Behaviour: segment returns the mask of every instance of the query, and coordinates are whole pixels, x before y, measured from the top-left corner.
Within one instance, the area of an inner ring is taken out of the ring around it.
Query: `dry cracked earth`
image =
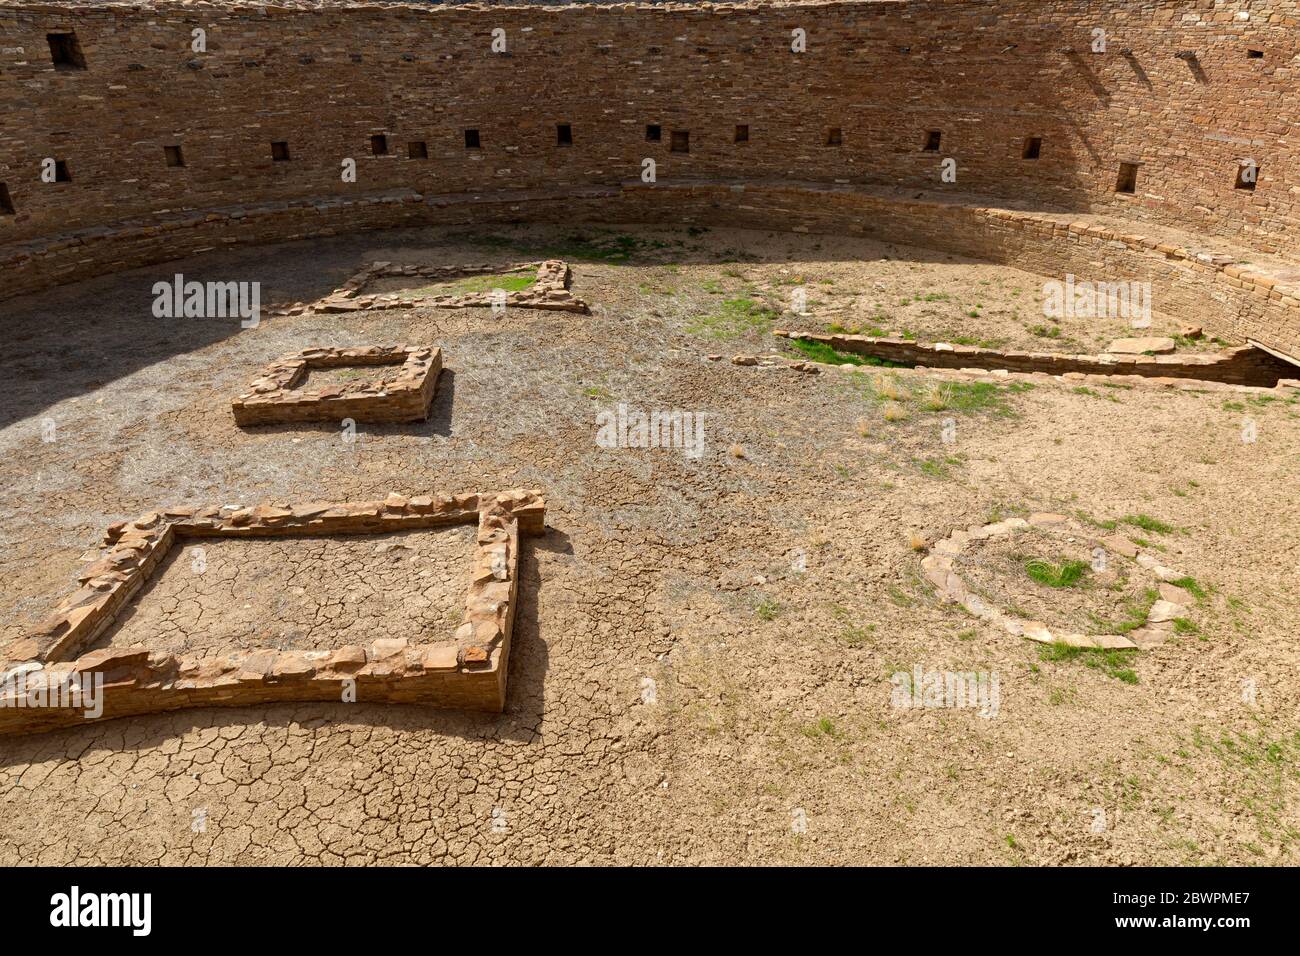
[[[191,710],[0,741],[0,860],[8,864],[697,864],[1279,864],[1300,862],[1297,517],[1300,406],[1289,399],[1057,383],[963,386],[932,409],[925,373],[740,367],[708,356],[790,350],[768,334],[773,326],[927,328],[1019,343],[1039,321],[1025,304],[1044,278],[922,250],[855,240],[715,230],[500,228],[469,232],[413,230],[223,252],[103,278],[0,306],[0,570],[5,580],[2,640],[14,639],[71,590],[80,562],[108,525],[164,505],[379,498],[387,494],[539,487],[548,496],[547,534],[525,541],[506,713],[494,716],[360,703]],[[936,597],[919,573],[920,550],[955,527],[1047,509],[1143,538],[1199,584],[1188,628],[1163,646],[1127,656],[1063,655],[992,629]],[[458,540],[431,537],[412,552],[319,540],[221,544],[200,576],[180,553],[111,637],[168,648],[282,640],[324,646],[438,617],[459,592]],[[262,281],[263,302],[315,300],[368,261],[505,264],[552,255],[567,259],[594,314],[427,310],[274,318],[249,331],[228,320],[154,320],[151,285],[165,278]],[[236,429],[228,403],[267,362],[306,347],[400,343],[441,345],[446,365],[427,423],[362,427],[355,443],[331,425]],[[597,445],[597,414],[618,407],[703,413],[705,452]],[[894,708],[890,675],[915,668],[996,673],[1000,710]],[[779,314],[796,285],[812,288],[809,318]]]

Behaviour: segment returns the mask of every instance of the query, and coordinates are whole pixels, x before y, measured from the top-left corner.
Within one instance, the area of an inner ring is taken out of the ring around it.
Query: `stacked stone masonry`
[[[311,348],[271,364],[250,385],[250,391],[232,400],[232,410],[236,421],[240,426],[303,421],[340,421],[346,418],[364,422],[408,422],[426,420],[443,363],[440,348],[400,345],[335,348]],[[376,377],[315,388],[303,384],[312,370],[350,367],[374,369]]]
[[[563,260],[547,260],[539,263],[508,267],[505,271],[513,272],[535,264],[537,272],[534,284],[525,290],[505,293],[497,298],[491,291],[456,294],[449,293],[420,296],[405,296],[397,294],[366,294],[367,286],[378,278],[423,278],[446,281],[465,276],[502,272],[488,265],[464,266],[426,266],[377,261],[357,272],[340,287],[318,302],[277,310],[276,314],[330,313],[375,310],[426,308],[456,309],[478,307],[522,308],[589,313],[589,305],[569,292],[572,271]]]
[[[102,674],[105,690],[103,719],[190,707],[231,706],[277,701],[342,701],[345,682],[355,682],[356,700],[383,703],[410,703],[498,711],[504,706],[509,648],[517,598],[519,537],[543,533],[545,504],[539,491],[515,490],[493,495],[389,495],[385,500],[347,503],[264,504],[253,507],[171,508],[108,528],[101,557],[80,572],[81,589],[65,600],[35,631],[0,650],[0,692],[12,698],[0,702],[0,734],[29,733],[85,721],[84,713],[70,708],[26,707],[16,699],[15,679],[21,675],[25,694],[55,687],[78,675]],[[462,622],[452,635],[416,645],[404,639],[380,639],[365,647],[349,646],[330,651],[231,650],[201,657],[172,656],[140,646],[85,650],[107,631],[170,550],[183,540],[223,537],[371,534],[442,527],[478,521],[476,555]]]
[[[800,4],[497,6],[150,4],[1,6],[0,175],[13,212],[0,211],[4,296],[235,242],[259,242],[394,225],[527,219],[608,221],[745,220],[756,226],[858,232],[1006,257],[1009,227],[1049,261],[1106,217],[1134,223],[1118,236],[1149,236],[1164,228],[1213,239],[1230,260],[1206,263],[1230,295],[1220,302],[1205,288],[1177,291],[1171,306],[1221,311],[1265,344],[1294,356],[1298,350],[1296,279],[1286,267],[1238,265],[1258,255],[1295,262],[1300,199],[1295,110],[1300,13],[1296,0],[1213,2],[1209,0],[883,0]],[[1081,278],[1132,259],[1135,246],[1124,239],[1098,241],[1103,260],[1078,255]],[[1203,266],[1171,254],[1194,244],[1154,240],[1139,256],[1167,255],[1166,281]],[[48,34],[74,32],[85,68],[53,63]],[[698,194],[669,190],[694,180],[750,186],[743,196],[724,185]],[[1120,162],[1138,167],[1134,192],[1116,191]],[[648,157],[657,163],[657,183],[628,187]],[[796,178],[812,185],[765,195],[759,184]],[[66,181],[41,182],[44,159],[62,161]],[[1253,188],[1241,188],[1239,172],[1247,160],[1259,169]],[[492,29],[506,30],[507,53],[491,53]],[[790,51],[795,28],[807,31],[807,53]],[[956,183],[939,179],[945,158],[957,161]],[[356,160],[356,183],[342,181],[340,163]],[[193,30],[205,30],[206,51],[192,50]],[[1106,31],[1105,53],[1092,49],[1097,28]],[[956,219],[965,227],[950,241],[945,230]]]
[[[1135,376],[1146,378],[1208,381],[1266,389],[1288,382],[1297,373],[1294,366],[1256,348],[1245,346],[1214,354],[1142,355],[1104,353],[1096,355],[1075,355],[1058,353],[1005,351],[950,343],[924,343],[898,338],[851,335],[826,335],[776,330],[775,334],[793,339],[824,343],[841,352],[864,355],[902,364],[954,369],[993,369],[1025,373],[1042,372],[1050,375]]]

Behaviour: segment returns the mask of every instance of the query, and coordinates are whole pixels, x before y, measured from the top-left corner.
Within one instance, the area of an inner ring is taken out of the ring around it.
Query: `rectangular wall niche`
[[[841,128],[836,127],[832,127],[827,129],[824,140],[824,145],[831,147],[837,147],[842,145],[842,133]]]
[[[645,140],[648,142],[660,142],[662,138],[662,133],[661,126],[657,124],[648,124],[645,128]]]
[[[1135,163],[1120,162],[1119,171],[1115,191],[1118,193],[1131,194],[1135,193],[1139,166]]]
[[[464,129],[464,146],[468,149],[477,149],[481,148],[480,134],[478,129]]]
[[[367,346],[347,348],[312,348],[270,364],[250,385],[250,390],[232,400],[232,411],[239,426],[308,421],[409,422],[426,420],[442,365],[441,349],[422,346]],[[330,378],[322,384],[315,383],[313,373]]]
[[[288,143],[283,141],[271,142],[272,160],[278,162],[287,162],[290,158]]]
[[[163,147],[164,151],[166,166],[171,167],[183,167],[185,164],[181,146],[175,145]]]
[[[424,160],[428,159],[427,144],[423,141],[413,141],[408,143],[408,159],[415,159]]]
[[[739,124],[735,126],[734,143],[745,143],[749,142],[749,126],[746,124]]]
[[[924,148],[925,151],[939,151],[941,143],[942,131],[932,130],[927,132]]]
[[[370,136],[370,143],[372,154],[376,156],[383,156],[388,155],[389,150],[388,145],[387,136],[383,134],[378,134]]]
[[[86,61],[75,32],[59,32],[47,34],[53,64],[56,69],[67,70],[83,70],[87,68]]]
[[[5,183],[0,182],[0,215],[10,216],[15,215],[15,210],[10,193]]]
[[[18,707],[13,696],[40,687],[49,692],[74,674],[103,675],[103,719],[197,707],[250,705],[281,701],[340,703],[345,686],[363,703],[403,703],[498,712],[504,708],[509,655],[518,595],[520,537],[544,533],[545,503],[540,491],[519,489],[494,494],[389,494],[385,499],[353,502],[265,503],[250,507],[219,506],[165,508],[108,528],[99,558],[85,566],[77,577],[82,588],[64,601],[32,631],[0,648],[0,674],[24,673],[25,687],[16,692],[8,682],[0,684],[0,735],[34,733],[86,722],[86,710],[76,707]],[[211,539],[375,535],[454,527],[476,523],[474,553],[460,623],[416,641],[393,637],[334,649],[224,648],[199,655],[165,653],[142,646],[89,648],[106,632],[174,549]]]
[[[671,132],[670,152],[689,153],[689,131],[675,130]]]
[[[1235,187],[1240,190],[1255,191],[1260,168],[1254,163],[1242,162],[1237,165]]]
[[[72,181],[69,169],[65,160],[55,159],[55,182],[62,183],[66,183]]]
[[[557,124],[556,128],[557,134],[557,146],[571,146],[573,142],[571,124]]]
[[[1040,158],[1042,146],[1042,137],[1030,137],[1026,139],[1022,155],[1024,159],[1031,160],[1036,160]]]

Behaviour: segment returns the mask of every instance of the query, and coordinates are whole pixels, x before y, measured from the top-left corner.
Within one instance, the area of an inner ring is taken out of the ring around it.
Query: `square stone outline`
[[[167,509],[109,527],[103,555],[79,573],[80,587],[33,631],[4,648],[0,694],[11,697],[0,709],[0,735],[36,732],[84,722],[80,709],[15,707],[9,682],[21,673],[27,691],[37,684],[54,684],[79,674],[104,675],[104,719],[185,708],[293,701],[342,701],[346,681],[355,681],[356,700],[372,703],[412,703],[500,712],[504,707],[509,650],[517,599],[519,536],[544,532],[545,502],[540,491],[517,489],[490,495],[389,495],[382,501]],[[83,651],[111,626],[173,547],[188,539],[370,534],[449,527],[477,521],[476,552],[462,621],[449,639],[412,645],[405,639],[379,639],[366,646],[347,646],[332,650],[226,649],[200,657],[152,651],[141,645]]]
[[[317,347],[302,350],[269,364],[250,384],[250,391],[237,396],[230,405],[238,426],[288,423],[306,421],[340,421],[345,418],[374,423],[400,423],[426,420],[442,367],[442,349],[431,346],[399,346]],[[381,386],[373,382],[361,381],[315,389],[298,388],[312,370],[356,366],[383,368],[400,367],[396,378]]]
[[[414,299],[404,299],[394,293],[368,294],[364,291],[370,283],[379,278],[418,277],[445,281],[460,277],[501,272],[502,268],[489,265],[436,266],[374,261],[357,272],[330,294],[310,304],[271,308],[272,316],[415,308],[419,307],[453,309],[493,306],[490,293],[470,293],[463,295],[437,295]],[[572,271],[564,260],[553,259],[504,266],[504,271],[515,271],[533,266],[537,266],[537,281],[530,289],[508,293],[503,304],[508,308],[522,308],[590,314],[588,303],[570,293]]]

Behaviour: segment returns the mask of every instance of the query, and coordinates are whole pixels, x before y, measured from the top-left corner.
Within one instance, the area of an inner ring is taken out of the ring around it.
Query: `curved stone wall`
[[[1300,186],[1297,168],[1300,13],[1296,0],[1113,0],[877,0],[789,5],[499,7],[495,6],[152,4],[81,6],[30,4],[0,8],[0,183],[0,253],[8,296],[84,275],[181,255],[225,242],[275,240],[358,228],[457,220],[625,215],[678,202],[681,194],[594,211],[638,181],[646,158],[654,159],[659,187],[706,180],[752,183],[792,180],[985,208],[1098,213],[1212,237],[1264,254],[1295,258]],[[762,223],[777,228],[819,213],[794,205]],[[1133,193],[1116,192],[1120,162],[1139,165]],[[1255,189],[1236,188],[1243,159],[1259,164]],[[45,159],[58,160],[66,181],[41,182]],[[1264,336],[1294,349],[1295,332],[1282,325]],[[917,225],[899,239],[940,242]],[[940,180],[944,159],[956,160],[956,183]],[[805,31],[807,52],[791,52],[794,30]],[[341,163],[356,160],[356,183],[342,180]],[[1106,52],[1093,52],[1097,29],[1105,31]],[[205,52],[194,51],[194,30],[203,30]],[[507,50],[492,52],[498,28]]]

